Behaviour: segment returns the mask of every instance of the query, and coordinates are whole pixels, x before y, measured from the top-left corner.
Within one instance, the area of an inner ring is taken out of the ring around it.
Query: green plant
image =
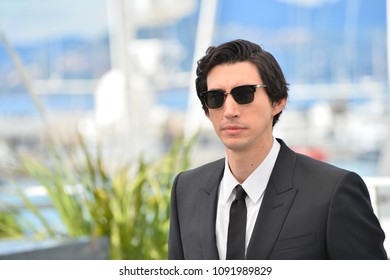
[[[50,200],[57,211],[66,229],[65,233],[58,232],[50,226],[38,209],[27,198],[23,197],[25,204],[36,216],[41,222],[46,231],[46,235],[52,237],[68,236],[72,238],[84,236],[96,237],[103,236],[108,236],[110,240],[110,258],[115,259],[165,259],[167,255],[167,239],[169,224],[169,199],[172,179],[175,174],[189,167],[190,163],[190,151],[196,136],[188,140],[181,138],[176,140],[169,151],[157,160],[146,161],[142,155],[136,163],[119,165],[111,173],[105,165],[101,153],[101,147],[97,147],[95,153],[90,152],[82,137],[79,137],[79,147],[77,155],[60,156],[55,151],[51,155],[49,163],[43,163],[31,157],[22,157],[22,163],[28,174],[46,188]]]
[[[23,235],[23,228],[19,221],[18,220],[18,215],[17,211],[13,210],[9,211],[0,211],[0,238],[21,238]]]
[[[22,156],[21,161],[22,165],[29,175],[45,187],[51,202],[58,213],[65,227],[65,233],[51,227],[50,223],[36,206],[23,192],[18,192],[25,205],[35,215],[42,225],[45,231],[37,233],[34,227],[33,231],[40,236],[59,237],[110,236],[111,259],[165,259],[167,254],[167,238],[169,218],[169,194],[172,177],[181,170],[189,168],[189,152],[196,135],[187,141],[181,138],[176,141],[170,150],[157,161],[147,161],[142,157],[134,164],[127,163],[118,167],[112,172],[105,166],[101,156],[101,149],[97,147],[96,156],[90,153],[81,137],[79,139],[79,148],[81,153],[74,157],[67,153],[58,152],[60,145],[55,130],[50,127],[47,113],[33,86],[30,78],[18,54],[11,45],[4,33],[0,29],[0,42],[4,44],[6,50],[13,62],[42,120],[49,139],[56,146],[54,151],[50,154],[50,162],[43,162],[32,157]],[[30,231],[32,226],[27,222],[27,226]]]

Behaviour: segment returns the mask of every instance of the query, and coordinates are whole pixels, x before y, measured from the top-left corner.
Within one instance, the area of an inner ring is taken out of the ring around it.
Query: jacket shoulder
[[[180,173],[175,177],[174,186],[175,186],[181,189],[185,189],[192,188],[192,189],[203,186],[209,186],[214,185],[220,181],[223,175],[225,160],[224,158],[217,160],[203,165]]]
[[[202,177],[206,177],[209,175],[213,175],[217,170],[222,171],[224,170],[224,166],[225,160],[226,159],[222,158],[221,159],[205,164],[195,168],[184,171],[177,175],[182,179],[183,178],[190,178],[202,176]]]

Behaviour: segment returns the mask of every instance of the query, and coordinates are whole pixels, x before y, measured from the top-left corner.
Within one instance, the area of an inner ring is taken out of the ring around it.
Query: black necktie
[[[227,245],[227,249],[226,260],[243,260],[245,257],[245,246],[246,224],[247,211],[246,207],[245,198],[247,194],[240,184],[235,187],[236,191],[236,195],[235,200],[231,203],[230,213],[228,233]]]

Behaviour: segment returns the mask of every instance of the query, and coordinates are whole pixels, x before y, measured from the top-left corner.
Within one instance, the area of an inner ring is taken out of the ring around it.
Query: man
[[[174,180],[171,198],[171,220],[169,238],[169,259],[387,259],[383,245],[385,235],[372,209],[367,189],[361,178],[356,174],[327,164],[294,152],[281,140],[273,138],[272,129],[286,105],[288,86],[279,65],[272,55],[253,43],[241,39],[208,49],[205,56],[199,60],[197,70],[196,89],[206,115],[212,123],[216,133],[225,147],[227,157],[180,174]]]

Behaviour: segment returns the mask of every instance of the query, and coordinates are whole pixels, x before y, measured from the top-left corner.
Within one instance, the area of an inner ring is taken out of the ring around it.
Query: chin
[[[249,145],[245,145],[247,144],[242,142],[236,141],[225,141],[224,144],[225,148],[232,151],[242,151],[247,150],[248,146]]]

